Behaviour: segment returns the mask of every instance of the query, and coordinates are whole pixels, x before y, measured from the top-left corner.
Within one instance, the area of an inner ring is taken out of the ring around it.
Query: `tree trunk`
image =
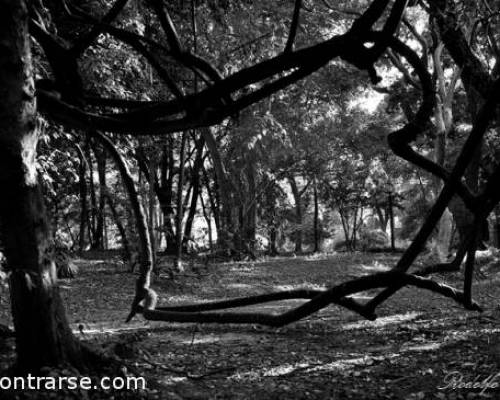
[[[396,248],[395,241],[395,233],[394,214],[393,194],[389,193],[388,196],[388,208],[389,214],[390,230],[391,250],[392,251],[394,252]]]
[[[211,131],[207,128],[201,130],[204,139],[210,154],[215,171],[217,183],[220,212],[220,216],[217,243],[224,249],[231,249],[234,235],[236,234],[235,229],[235,216],[236,208],[233,200],[234,192],[225,167],[220,154],[218,150],[216,141]]]
[[[500,205],[497,205],[495,208],[494,213],[495,211],[495,222],[494,229],[495,239],[494,243],[495,243],[497,248],[500,248]]]
[[[277,229],[274,225],[270,227],[270,241],[269,248],[270,254],[271,256],[275,256],[278,255],[277,240]]]
[[[202,210],[207,226],[209,241],[209,245],[210,253],[213,253],[214,249],[213,248],[212,225],[212,224],[210,216],[207,211],[203,197],[202,193],[200,193],[200,201],[202,208]]]
[[[192,187],[192,191],[191,202],[186,222],[185,231],[184,235],[189,238],[191,237],[192,229],[193,224],[196,213],[197,205],[201,187],[200,182],[200,173],[203,161],[204,138],[199,138],[196,144],[196,156],[195,161],[193,167],[191,179]]]
[[[40,367],[70,364],[77,367],[83,367],[82,348],[70,330],[58,289],[55,265],[49,254],[50,236],[43,198],[36,171],[36,154],[37,136],[35,118],[35,107],[27,8],[26,2],[17,0],[1,0],[0,5],[0,41],[2,48],[2,56],[0,62],[0,155],[0,186],[3,192],[0,198],[0,225],[8,267],[11,271],[10,286],[12,313],[16,335],[17,364],[23,371],[37,371]]]
[[[386,204],[382,206],[381,204],[377,203],[374,205],[374,209],[377,215],[377,217],[379,224],[380,229],[385,233],[386,233],[389,216],[388,205]]]
[[[453,129],[453,99],[456,85],[460,72],[459,68],[455,66],[448,88],[446,85],[446,80],[442,64],[442,51],[444,47],[444,43],[440,42],[436,47],[433,53],[433,61],[435,68],[437,79],[436,105],[434,114],[435,118],[436,136],[434,146],[434,159],[437,164],[441,166],[445,166],[447,143],[448,137]],[[451,222],[448,208],[443,214],[438,224],[437,234],[435,242],[434,251],[440,261],[445,262],[448,257],[449,251],[449,245],[451,237]],[[437,197],[443,185],[440,178],[435,177],[434,182],[434,191]]]
[[[104,147],[108,152],[116,164],[121,176],[126,190],[128,194],[131,206],[134,216],[134,220],[139,240],[139,259],[142,271],[148,271],[148,274],[143,274],[139,279],[138,286],[141,287],[145,286],[149,287],[149,272],[153,269],[154,263],[151,245],[151,239],[149,235],[144,209],[139,199],[136,187],[126,163],[124,159],[111,141],[105,136],[97,132],[92,132],[93,136],[102,143]],[[147,282],[142,282],[141,279],[146,279]]]
[[[166,241],[166,252],[169,254],[175,254],[176,244],[176,236],[174,230],[174,226],[172,222],[173,210],[173,189],[174,167],[174,140],[173,136],[168,136],[168,145],[164,147],[164,152],[162,164],[160,187],[157,192],[158,198],[164,219],[164,229]]]
[[[314,192],[314,250],[313,250],[315,253],[319,251],[319,203],[318,196],[317,183],[315,179],[314,181],[314,188],[313,186]]]
[[[75,143],[75,147],[80,161],[79,170],[79,181],[80,203],[80,217],[79,240],[79,252],[82,253],[85,248],[85,233],[88,215],[87,200],[87,195],[86,172],[87,166],[85,156],[82,149],[79,145]]]
[[[94,145],[93,150],[96,158],[99,183],[99,196],[96,213],[96,220],[94,236],[94,240],[92,244],[92,249],[98,250],[102,250],[104,247],[104,216],[105,198],[104,194],[106,190],[106,156],[103,149],[100,149],[98,146]]]
[[[348,215],[344,212],[342,206],[338,206],[338,212],[340,216],[342,224],[344,235],[346,250],[351,251],[352,251],[350,236],[349,227]]]
[[[245,202],[244,217],[244,237],[243,239],[245,243],[244,247],[248,249],[253,256],[255,250],[256,236],[256,231],[257,209],[256,205],[257,201],[256,195],[257,191],[255,179],[255,165],[252,159],[248,159],[246,163],[246,167],[245,169],[248,191],[247,201]]]
[[[149,234],[150,238],[152,255],[153,265],[157,266],[156,259],[156,233],[155,229],[156,223],[155,191],[154,188],[155,184],[156,168],[156,163],[153,156],[151,156],[149,162],[149,192],[148,190],[149,198],[149,203],[148,201],[149,209]]]
[[[220,219],[220,213],[219,204],[216,200],[210,185],[208,174],[204,166],[202,166],[202,170],[203,174],[205,189],[206,187],[207,194],[215,224],[217,234],[221,228]]]
[[[114,201],[108,191],[104,193],[106,201],[111,211],[112,216],[117,228],[120,235],[124,253],[127,260],[131,262],[132,255],[129,242],[127,236],[125,227],[123,225]]]
[[[295,253],[302,253],[302,239],[303,235],[302,228],[303,219],[302,210],[302,205],[300,193],[296,182],[294,177],[289,177],[289,181],[294,199],[295,203],[295,218],[296,228],[294,233],[295,249]]]
[[[467,234],[471,228],[474,219],[472,214],[467,208],[461,199],[457,195],[451,201],[449,206],[456,224],[459,240],[462,240]],[[464,175],[465,182],[472,192],[475,193],[479,190],[479,169],[481,160],[482,148],[482,144],[480,144],[477,149],[468,166]],[[467,105],[471,120],[475,120],[478,109],[483,102],[481,97],[465,78],[464,84],[467,95]],[[483,240],[483,236],[484,229],[479,229],[477,234],[481,237],[478,239],[479,247],[481,248]],[[486,220],[484,223],[487,224]]]
[[[90,246],[92,249],[95,245],[96,228],[97,216],[97,207],[96,190],[94,180],[94,171],[92,155],[90,149],[90,138],[86,144],[85,150],[87,161],[88,159],[89,179],[90,201],[91,209],[89,215],[89,236]]]
[[[183,235],[182,223],[183,219],[184,210],[183,209],[183,193],[185,162],[185,150],[187,138],[187,133],[183,132],[182,135],[180,152],[179,161],[179,172],[177,190],[176,213],[176,243],[177,247],[176,252],[176,256],[174,263],[175,270],[179,272],[183,272],[184,270],[182,263]]]

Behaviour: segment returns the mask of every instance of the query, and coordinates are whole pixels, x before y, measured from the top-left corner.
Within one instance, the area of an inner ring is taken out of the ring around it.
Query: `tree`
[[[46,365],[56,365],[71,364],[80,367],[84,366],[84,355],[81,345],[74,337],[67,322],[57,283],[55,264],[50,257],[50,243],[51,237],[43,197],[35,164],[38,134],[30,42],[28,31],[29,12],[27,1],[4,0],[0,2],[0,38],[3,48],[0,69],[0,91],[2,99],[0,106],[0,184],[3,189],[3,194],[0,199],[0,227],[9,268],[12,312],[16,334],[17,365],[21,368],[32,371]]]

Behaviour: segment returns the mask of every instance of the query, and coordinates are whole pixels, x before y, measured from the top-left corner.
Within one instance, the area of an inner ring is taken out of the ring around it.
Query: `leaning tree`
[[[289,9],[290,21],[288,34],[282,50],[250,65],[220,72],[215,63],[191,50],[191,31],[178,28],[187,17],[196,25],[196,14],[158,0],[145,0],[133,5],[148,29],[134,29],[122,23],[120,16],[131,9],[128,0],[100,1],[0,0],[0,88],[3,100],[0,106],[0,179],[4,194],[0,198],[1,229],[9,269],[13,319],[16,332],[18,364],[28,369],[67,363],[79,367],[85,367],[88,354],[71,333],[59,294],[54,264],[51,260],[47,219],[35,166],[38,131],[36,113],[40,112],[50,120],[76,132],[90,133],[105,146],[126,177],[127,173],[109,135],[165,135],[192,130],[200,131],[205,141],[214,143],[210,127],[236,115],[242,110],[301,80],[334,60],[341,60],[367,72],[372,84],[380,81],[375,64],[388,49],[409,67],[422,98],[409,121],[388,136],[389,145],[395,154],[443,180],[443,187],[430,213],[411,244],[391,271],[362,277],[321,291],[303,290],[281,292],[215,303],[177,307],[156,307],[156,293],[150,288],[152,262],[144,220],[137,219],[144,235],[140,263],[140,273],[129,319],[139,311],[149,320],[257,323],[278,326],[295,321],[331,304],[344,306],[369,319],[374,319],[376,307],[405,285],[430,290],[451,298],[472,310],[480,310],[470,294],[478,228],[498,202],[500,194],[495,184],[500,176],[500,166],[489,176],[481,194],[471,191],[462,179],[478,145],[496,115],[500,92],[500,80],[486,69],[472,50],[459,22],[455,1],[371,0],[347,29],[325,29],[313,45],[296,46],[304,13],[314,7],[333,8],[326,0],[319,4],[298,0]],[[461,70],[461,81],[474,87],[481,98],[481,103],[468,138],[451,171],[417,152],[412,145],[424,132],[435,106],[434,86],[431,74],[416,52],[397,37],[400,23],[409,6],[422,6],[436,22],[445,46]],[[98,91],[81,71],[82,61],[96,54],[91,51],[103,38],[127,46],[146,61],[164,88],[161,99],[147,100],[140,96],[116,97]],[[454,261],[408,272],[454,195],[459,196],[474,217],[474,224],[462,239]],[[210,311],[288,298],[310,299],[302,305],[279,315]],[[466,256],[463,291],[438,283],[427,277],[433,273],[458,269]],[[199,2],[207,17],[213,12],[220,20],[226,8],[240,7],[250,13],[261,2]],[[34,81],[30,38],[34,39],[50,69],[50,75]],[[364,305],[347,296],[354,293],[380,287],[380,293]],[[481,23],[488,27],[495,27],[495,10],[486,10]],[[196,78],[197,86],[178,78],[179,71]],[[134,196],[133,181],[127,191]]]

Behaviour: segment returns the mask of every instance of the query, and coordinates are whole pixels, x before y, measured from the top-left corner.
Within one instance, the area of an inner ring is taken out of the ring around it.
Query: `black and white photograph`
[[[500,399],[500,0],[0,0],[0,400],[385,400],[445,400]]]

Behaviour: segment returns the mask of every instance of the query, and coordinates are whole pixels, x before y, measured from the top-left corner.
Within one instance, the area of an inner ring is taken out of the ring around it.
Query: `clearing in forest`
[[[479,270],[474,287],[475,299],[488,308],[482,313],[467,312],[451,300],[430,292],[413,288],[404,288],[379,309],[379,317],[374,323],[338,306],[331,306],[301,321],[279,329],[249,325],[182,324],[144,321],[139,314],[129,325],[124,323],[133,294],[134,278],[119,262],[109,256],[79,260],[80,273],[75,279],[62,281],[62,291],[72,325],[79,337],[116,355],[147,379],[148,389],[131,398],[224,399],[321,399],[330,398],[375,399],[379,398],[408,399],[498,398],[500,378],[493,376],[500,372],[500,277],[498,265],[489,257]],[[270,259],[264,261],[214,264],[199,268],[195,264],[173,282],[162,275],[152,285],[160,296],[161,305],[190,303],[300,288],[320,289],[364,275],[389,269],[396,260],[396,256],[380,254],[341,253],[337,254]],[[301,303],[298,299],[247,307],[242,310],[276,313]],[[474,390],[447,386],[447,378],[481,382],[490,377],[489,383]],[[4,368],[13,357],[12,342],[8,342],[2,361]],[[440,278],[451,285],[461,281],[457,273]],[[2,310],[2,323],[8,323],[5,306]],[[362,293],[368,298],[372,293]]]

